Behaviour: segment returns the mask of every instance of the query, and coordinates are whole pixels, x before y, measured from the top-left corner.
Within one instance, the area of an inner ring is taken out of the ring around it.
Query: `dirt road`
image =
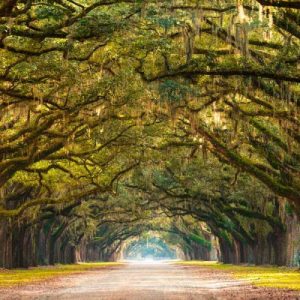
[[[300,293],[296,292],[273,289],[259,288],[255,287],[244,281],[239,281],[235,280],[227,273],[222,272],[205,268],[199,268],[188,266],[182,266],[166,263],[130,263],[117,267],[68,276],[58,279],[28,286],[16,288],[4,291],[0,291],[0,299],[45,299],[49,300],[64,299],[80,299],[143,300],[159,300],[214,299],[300,299]]]

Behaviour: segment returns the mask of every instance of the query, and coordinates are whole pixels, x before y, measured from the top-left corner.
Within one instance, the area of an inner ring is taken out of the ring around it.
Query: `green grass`
[[[94,270],[100,269],[104,267],[108,267],[113,266],[120,265],[120,263],[108,262],[100,262],[98,263],[87,263],[68,265],[60,265],[40,267],[25,269],[0,270],[0,287],[12,287],[12,286],[29,284],[57,277],[89,271]]]
[[[285,288],[289,289],[300,290],[300,270],[281,267],[267,267],[236,265],[224,264],[208,261],[182,261],[175,264],[177,264],[204,267],[228,272],[238,279],[243,279],[249,281],[255,285],[260,286],[278,288]],[[43,267],[39,267],[27,269],[0,270],[0,287],[12,287],[18,285],[24,285],[72,274],[95,270],[107,267],[120,265],[122,263],[106,262],[101,262],[97,263],[85,263],[73,265],[60,265]]]
[[[299,269],[283,267],[267,266],[252,266],[238,265],[224,264],[216,262],[206,261],[184,261],[180,262],[177,262],[178,264],[195,266],[206,267],[231,273],[235,278],[239,279],[243,279],[249,281],[253,284],[257,286],[269,287],[276,288],[283,288],[296,290],[300,290],[300,273]]]

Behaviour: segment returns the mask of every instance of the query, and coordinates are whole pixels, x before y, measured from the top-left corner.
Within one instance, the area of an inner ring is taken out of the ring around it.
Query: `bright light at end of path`
[[[152,258],[146,258],[144,259],[137,259],[121,260],[121,262],[136,264],[159,264],[168,263],[172,262],[179,261],[178,259],[172,259],[156,260]]]

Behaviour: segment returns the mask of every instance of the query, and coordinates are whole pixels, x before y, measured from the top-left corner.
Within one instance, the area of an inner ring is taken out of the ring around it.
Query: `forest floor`
[[[276,277],[275,269],[278,270],[277,275],[282,278],[281,282],[288,277],[290,282],[295,282],[295,289],[299,278],[299,272],[292,270],[280,268],[240,267],[216,264],[206,262],[144,263],[108,264],[84,264],[77,266],[60,266],[52,268],[52,272],[38,280],[36,275],[33,280],[21,281],[17,284],[11,273],[14,272],[21,277],[20,273],[26,274],[26,270],[0,272],[0,299],[54,299],[106,299],[119,300],[123,299],[138,300],[149,299],[153,300],[168,299],[180,300],[191,299],[289,299],[300,299],[300,290],[285,289],[279,284],[282,288],[267,287],[277,284],[268,282],[260,282],[260,278]],[[43,271],[43,274],[47,273],[51,268],[37,268],[28,271]],[[8,285],[9,278],[13,278],[11,283],[14,286]],[[3,285],[5,275],[8,279]],[[53,274],[60,268],[60,273]],[[251,274],[248,278],[246,274]],[[266,286],[256,286],[263,284]]]

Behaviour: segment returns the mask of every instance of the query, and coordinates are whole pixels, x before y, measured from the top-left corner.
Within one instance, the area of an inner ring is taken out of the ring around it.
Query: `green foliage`
[[[148,258],[150,257],[154,259],[157,258],[168,258],[168,259],[172,258],[176,258],[176,255],[174,250],[170,249],[168,245],[161,239],[156,237],[149,237],[142,239],[134,240],[128,245],[124,251],[125,258],[128,259],[139,259]]]
[[[47,6],[39,5],[41,6],[37,6],[35,13],[36,13],[37,19],[49,19],[47,20],[52,19],[56,21],[63,19],[64,15],[65,17],[65,12],[60,8],[57,6]]]
[[[189,95],[190,91],[189,87],[172,80],[165,80],[160,84],[159,89],[160,96],[162,100],[165,100],[170,102],[171,103],[175,103],[180,101],[184,99]]]
[[[177,187],[177,185],[173,178],[166,172],[164,172],[160,170],[154,170],[153,175],[154,184],[155,184],[162,187],[162,188],[171,189]]]
[[[207,241],[204,237],[194,233],[191,233],[189,236],[189,238],[193,241],[206,248],[210,250],[211,250],[212,246],[210,241]]]
[[[102,247],[113,249],[116,243],[110,240],[121,241],[149,230],[149,226],[162,230],[156,222],[163,222],[156,216],[169,215],[163,226],[173,232],[167,238],[177,240],[186,250],[190,240],[207,247],[205,235],[201,235],[205,230],[232,245],[234,239],[251,244],[256,233],[264,238],[273,231],[280,222],[277,196],[287,198],[290,203],[283,214],[292,215],[299,207],[299,112],[296,105],[299,94],[299,71],[296,63],[299,57],[299,34],[293,10],[270,7],[268,14],[259,15],[259,6],[249,1],[242,2],[247,7],[251,4],[254,8],[241,13],[235,1],[203,1],[202,5],[208,9],[201,11],[195,6],[195,1],[161,1],[157,3],[145,1],[75,1],[32,1],[19,1],[11,8],[1,5],[0,82],[0,167],[1,217],[15,216],[16,221],[30,227],[32,223],[40,223],[47,217],[59,227],[67,220],[73,220],[64,235],[75,246],[79,236],[87,240],[94,240]],[[51,230],[49,223],[44,225],[46,232]],[[197,235],[188,236],[196,228]],[[111,224],[105,226],[99,220]],[[203,222],[211,231],[204,229]]]
[[[75,24],[74,28],[74,32],[73,34],[75,38],[84,39],[82,38],[96,37],[100,37],[104,34],[108,34],[113,32],[114,28],[117,24],[112,23],[112,20],[110,20],[109,16],[104,14],[105,15],[94,14],[96,15],[91,15],[84,18],[80,20]]]
[[[290,216],[292,216],[294,214],[294,210],[292,206],[287,202],[285,205],[285,212]]]
[[[159,18],[155,19],[155,20],[159,26],[160,26],[166,30],[167,30],[178,24],[178,21],[176,19],[172,18]]]

